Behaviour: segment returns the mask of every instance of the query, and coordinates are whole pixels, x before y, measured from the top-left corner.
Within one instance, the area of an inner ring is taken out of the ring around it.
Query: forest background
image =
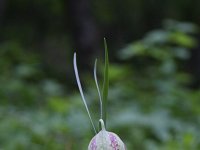
[[[110,62],[110,80],[107,129],[116,133],[122,138],[128,149],[149,150],[200,150],[200,134],[199,130],[200,122],[200,38],[199,30],[200,20],[200,0],[194,0],[126,0],[122,1],[118,0],[36,0],[32,1],[22,0],[0,0],[0,150],[66,150],[87,149],[89,142],[94,135],[88,118],[79,94],[72,65],[73,53],[77,51],[77,62],[88,103],[97,127],[99,114],[98,110],[99,106],[98,97],[93,77],[93,67],[95,58],[98,58],[98,77],[102,86],[104,50],[102,38],[106,37],[108,45]]]

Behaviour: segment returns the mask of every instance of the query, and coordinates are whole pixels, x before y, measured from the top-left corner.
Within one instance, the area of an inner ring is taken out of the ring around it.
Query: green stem
[[[107,130],[105,128],[104,122],[101,118],[99,121],[101,125],[101,129],[103,130]]]

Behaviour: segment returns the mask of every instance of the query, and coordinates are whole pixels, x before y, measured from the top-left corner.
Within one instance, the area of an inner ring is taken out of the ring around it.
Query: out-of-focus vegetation
[[[199,130],[200,122],[200,102],[199,104],[200,90],[191,90],[192,77],[183,65],[187,62],[190,57],[191,52],[190,50],[196,46],[197,42],[193,35],[198,32],[198,28],[194,24],[188,23],[183,23],[169,20],[164,23],[163,28],[154,30],[148,33],[140,40],[136,41],[121,49],[118,56],[122,63],[111,63],[110,68],[110,82],[108,112],[108,130],[113,131],[119,135],[126,144],[128,149],[147,150],[196,150],[200,149],[200,134]],[[0,81],[0,134],[0,149],[5,150],[24,150],[28,149],[33,150],[45,150],[49,149],[56,150],[64,150],[87,149],[88,144],[93,135],[92,129],[79,96],[79,93],[68,93],[65,83],[61,83],[53,78],[49,77],[41,65],[41,58],[32,52],[27,52],[16,43],[6,43],[1,46],[1,52],[0,68],[1,72]],[[90,106],[93,111],[98,108],[97,92],[95,90],[92,77],[86,76],[83,80],[87,80],[87,97]],[[93,114],[97,123],[98,114]]]
[[[114,0],[66,0],[36,0],[32,1],[22,0],[0,0],[0,150],[85,150],[94,134],[79,94],[72,67],[72,56],[75,49],[77,53],[77,61],[81,79],[91,113],[98,127],[99,107],[98,96],[92,74],[92,69],[94,56],[100,59],[98,66],[98,76],[101,84],[103,69],[102,60],[103,58],[103,37],[107,38],[110,62],[110,85],[108,99],[107,130],[117,133],[127,145],[128,150],[200,150],[200,73],[199,28],[200,0],[172,0],[162,1],[126,0],[122,1]],[[167,21],[166,18],[173,18]]]

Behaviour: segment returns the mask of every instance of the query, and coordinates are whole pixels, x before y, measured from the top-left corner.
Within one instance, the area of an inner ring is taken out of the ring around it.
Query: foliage
[[[39,56],[33,53],[27,52],[18,44],[13,42],[9,42],[1,45],[0,50],[0,54],[2,58],[0,61],[0,70],[1,74],[0,79],[1,84],[0,85],[0,95],[1,103],[6,103],[18,106],[31,106],[39,104],[44,103],[48,96],[60,96],[64,94],[64,89],[62,85],[52,79],[50,79],[41,64],[41,60],[40,60]]]
[[[108,50],[107,46],[106,39],[104,39],[105,55],[105,63],[104,74],[103,89],[102,93],[103,97],[102,95],[103,101],[102,100],[103,106],[103,116],[102,120],[103,119],[105,123],[105,128],[106,126],[106,121],[107,105],[107,100],[109,88],[109,65]]]
[[[196,40],[192,35],[197,32],[197,27],[189,23],[182,23],[170,20],[165,22],[163,29],[155,30],[150,32],[141,40],[134,42],[121,50],[119,56],[121,59],[126,60],[125,67],[123,65],[114,67],[113,70],[119,74],[118,77],[115,73],[114,78],[115,82],[109,99],[113,99],[112,103],[116,103],[111,112],[113,116],[118,116],[110,121],[113,126],[121,127],[121,131],[126,139],[128,135],[130,149],[170,149],[200,149],[200,144],[198,138],[200,135],[198,131],[199,125],[199,111],[195,107],[199,108],[199,97],[200,91],[196,90],[192,91],[189,87],[192,80],[190,74],[183,68],[183,64],[189,60],[190,56],[190,49],[196,45]],[[119,109],[123,107],[125,109]]]

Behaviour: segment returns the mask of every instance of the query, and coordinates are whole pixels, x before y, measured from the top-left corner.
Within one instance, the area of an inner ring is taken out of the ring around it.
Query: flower
[[[103,120],[102,119],[98,120],[100,121],[102,129],[99,133],[94,136],[90,142],[88,148],[88,150],[126,150],[125,146],[121,139],[120,140],[119,136],[112,132],[110,132],[106,131]]]
[[[106,120],[106,104],[108,93],[108,87],[109,83],[108,78],[108,54],[106,41],[104,38],[105,52],[105,70],[104,75],[103,94],[103,102],[101,98],[101,93],[99,89],[96,72],[97,59],[95,62],[94,71],[94,76],[97,89],[100,101],[100,118],[104,118],[99,120],[102,130],[97,134],[93,137],[89,144],[88,149],[89,150],[126,150],[124,143],[122,141],[115,133],[106,131],[103,119]],[[73,62],[74,66],[74,70],[78,86],[81,96],[82,99],[89,117],[91,123],[95,132],[96,133],[97,133],[89,110],[86,102],[85,97],[83,93],[82,86],[80,80],[78,71],[77,67],[76,58],[76,53],[74,53],[74,57]]]

